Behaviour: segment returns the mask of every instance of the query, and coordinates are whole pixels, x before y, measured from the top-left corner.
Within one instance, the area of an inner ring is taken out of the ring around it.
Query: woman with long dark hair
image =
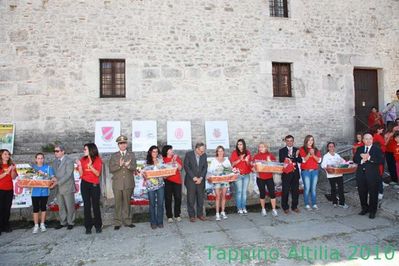
[[[2,232],[11,232],[12,230],[9,224],[10,213],[13,197],[13,181],[18,175],[16,169],[16,167],[11,158],[11,153],[6,149],[0,149],[0,157],[1,161],[0,168],[0,236]]]
[[[304,195],[305,207],[307,210],[311,210],[309,203],[309,194],[311,197],[311,204],[313,209],[318,209],[316,198],[316,189],[318,178],[318,165],[321,161],[321,155],[320,151],[316,148],[314,139],[312,135],[307,135],[304,140],[304,145],[299,149],[299,154],[302,158],[301,168],[301,172],[304,185]]]
[[[163,177],[157,177],[147,178],[145,171],[143,171],[143,175],[145,179],[145,183],[148,193],[150,203],[149,207],[151,228],[156,229],[157,227],[162,228],[164,227],[163,223],[164,201],[164,187],[165,185]],[[146,166],[159,166],[163,163],[159,148],[154,145],[149,148],[147,153],[146,162]]]
[[[81,192],[83,200],[84,206],[84,223],[86,230],[86,234],[91,234],[91,230],[94,224],[97,233],[102,233],[102,221],[100,207],[100,198],[101,194],[100,183],[100,179],[102,168],[102,161],[99,155],[97,147],[94,143],[88,143],[84,145],[84,155],[81,159],[77,161],[79,173],[82,180],[81,183]],[[93,208],[94,219],[93,220],[92,213]]]
[[[236,206],[238,210],[238,215],[247,215],[246,205],[247,195],[247,190],[249,182],[249,175],[251,171],[251,155],[249,150],[247,150],[245,141],[246,140],[242,139],[237,140],[237,141],[235,150],[231,153],[230,160],[232,166],[238,169],[240,173],[238,178],[235,184],[235,192]]]

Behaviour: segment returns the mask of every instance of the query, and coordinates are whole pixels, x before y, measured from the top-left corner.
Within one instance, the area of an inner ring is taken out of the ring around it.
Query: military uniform
[[[130,215],[130,200],[133,193],[135,184],[134,181],[134,173],[136,169],[136,161],[134,153],[126,150],[124,152],[120,151],[112,154],[109,164],[109,168],[112,175],[112,187],[114,195],[115,203],[115,229],[119,229],[119,228],[123,223],[127,226],[132,225],[132,219]],[[118,144],[127,142],[127,138],[125,136],[121,136],[117,138]],[[120,167],[120,161],[123,157],[124,164]],[[130,162],[126,167],[125,162],[130,161]]]

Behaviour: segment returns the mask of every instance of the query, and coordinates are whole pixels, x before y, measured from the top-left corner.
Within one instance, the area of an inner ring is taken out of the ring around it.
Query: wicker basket
[[[256,163],[255,164],[255,171],[263,173],[263,172],[270,173],[281,173],[283,172],[284,164],[282,163],[275,163],[277,162],[269,163],[258,162]]]
[[[164,168],[166,169],[149,170],[145,170],[145,171],[147,178],[165,177],[175,175],[177,170],[177,168]]]
[[[212,183],[220,183],[231,182],[235,182],[238,178],[238,174],[228,174],[230,175],[213,176],[208,177],[208,180]]]
[[[357,169],[357,165],[355,165],[345,168],[327,167],[326,169],[327,173],[337,175],[346,174],[350,174],[355,173]]]
[[[33,188],[37,187],[46,188],[50,187],[53,183],[53,181],[49,180],[42,180],[24,179],[20,179],[18,180],[17,181],[17,185],[22,188]]]

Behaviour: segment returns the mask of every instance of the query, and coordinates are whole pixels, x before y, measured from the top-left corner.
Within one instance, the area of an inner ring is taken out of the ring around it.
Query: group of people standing
[[[272,173],[263,173],[255,172],[255,161],[277,161],[276,157],[270,152],[266,143],[259,143],[257,152],[252,157],[244,139],[239,139],[231,155],[227,158],[224,147],[218,146],[208,168],[207,156],[204,143],[196,143],[195,149],[186,153],[184,161],[175,154],[171,145],[165,145],[161,150],[155,145],[149,148],[146,158],[146,165],[160,166],[165,163],[174,163],[177,167],[176,175],[164,177],[148,177],[145,170],[141,171],[148,194],[149,202],[150,225],[152,229],[163,228],[164,206],[168,222],[181,221],[182,182],[181,171],[184,167],[185,173],[184,184],[187,189],[187,205],[190,222],[207,220],[203,212],[205,184],[209,175],[219,169],[234,168],[239,172],[238,179],[233,183],[237,213],[241,215],[247,215],[247,192],[251,171],[256,173],[256,183],[258,187],[262,217],[267,215],[265,204],[266,190],[270,198],[273,216],[277,216],[275,186]],[[81,179],[81,190],[84,206],[84,223],[86,234],[90,234],[94,225],[97,234],[102,232],[102,223],[100,207],[100,179],[103,163],[95,143],[86,143],[84,147],[84,157],[75,161],[66,155],[63,145],[56,145],[54,151],[55,159],[51,165],[44,164],[44,153],[36,153],[33,168],[40,174],[54,183],[50,188],[32,188],[33,219],[34,223],[33,233],[46,231],[45,220],[49,189],[57,188],[57,199],[59,207],[59,223],[56,230],[65,227],[69,230],[73,229],[75,218],[75,199],[74,164],[76,163]],[[278,161],[292,166],[282,173],[282,190],[281,207],[286,215],[292,211],[298,213],[299,181],[302,176],[304,187],[304,205],[307,210],[318,209],[316,190],[319,173],[319,163],[325,170],[329,165],[344,163],[344,159],[335,152],[335,143],[331,142],[327,144],[327,152],[322,158],[320,150],[316,146],[313,136],[307,135],[301,148],[294,147],[294,137],[288,134],[284,140],[286,145],[279,150]],[[119,151],[112,154],[109,163],[109,169],[112,175],[112,185],[115,201],[114,230],[119,230],[122,225],[133,228],[130,203],[135,186],[136,160],[134,153],[127,150],[128,138],[122,135],[117,138]],[[379,145],[373,145],[373,134],[367,133],[360,137],[361,143],[354,144],[354,162],[358,164],[357,179],[360,200],[362,208],[361,215],[369,213],[370,218],[374,218],[378,199],[378,189],[381,183],[381,175],[380,166],[383,162],[383,156]],[[9,221],[11,204],[13,197],[13,185],[12,180],[18,175],[9,150],[0,150],[1,163],[0,168],[0,232],[11,232]],[[343,180],[342,175],[327,174],[331,187],[332,200],[335,207],[347,208],[343,191]],[[226,182],[214,184],[216,196],[216,220],[228,219],[225,210],[227,188],[231,185]],[[399,133],[395,133],[392,138],[399,143]],[[291,205],[288,201],[291,193]],[[39,211],[41,213],[39,226]]]

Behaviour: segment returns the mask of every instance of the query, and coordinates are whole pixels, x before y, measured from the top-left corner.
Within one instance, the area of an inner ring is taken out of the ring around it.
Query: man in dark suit
[[[356,175],[359,196],[362,210],[358,215],[364,215],[369,212],[369,218],[374,220],[377,209],[378,199],[378,190],[381,180],[381,176],[379,170],[379,165],[383,163],[384,161],[382,152],[378,146],[373,144],[373,136],[369,133],[365,133],[363,136],[363,140],[364,146],[357,148],[354,158],[354,162],[358,164]]]
[[[299,151],[298,148],[294,147],[294,137],[291,135],[287,135],[285,138],[286,147],[279,149],[279,161],[283,163],[286,160],[294,165],[293,171],[286,173],[282,173],[282,206],[284,213],[289,214],[289,203],[288,205],[289,194],[291,191],[291,210],[299,214],[298,203],[298,199],[299,195],[298,193],[299,185],[299,181],[300,177],[298,163],[302,163],[302,159],[299,155]]]
[[[205,181],[208,165],[207,160],[207,156],[205,153],[205,147],[204,143],[196,143],[194,151],[187,152],[184,159],[184,167],[186,174],[184,182],[187,189],[187,205],[189,217],[191,222],[195,222],[196,215],[200,220],[205,221],[206,219],[203,212]],[[194,207],[196,203],[196,211]]]

